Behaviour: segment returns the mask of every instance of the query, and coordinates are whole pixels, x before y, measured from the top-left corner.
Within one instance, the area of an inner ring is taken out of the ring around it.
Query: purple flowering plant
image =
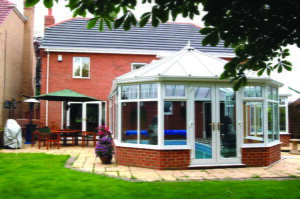
[[[97,157],[104,156],[109,157],[107,156],[112,156],[114,153],[113,141],[112,139],[110,130],[104,125],[103,125],[98,128],[99,141],[96,146],[95,151]]]

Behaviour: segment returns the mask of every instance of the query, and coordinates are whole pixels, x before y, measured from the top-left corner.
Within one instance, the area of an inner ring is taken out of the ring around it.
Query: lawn
[[[109,198],[113,199],[130,198],[172,199],[179,198],[189,199],[196,198],[202,199],[207,198],[268,198],[272,199],[277,198],[300,198],[300,182],[296,180],[276,181],[264,181],[260,180],[256,181],[215,181],[193,182],[130,182],[104,176],[93,174],[80,172],[65,168],[64,165],[69,156],[62,155],[32,154],[0,154],[0,199],[36,198],[40,199],[53,198],[57,199],[62,198],[84,198],[89,199],[93,198],[102,199]]]

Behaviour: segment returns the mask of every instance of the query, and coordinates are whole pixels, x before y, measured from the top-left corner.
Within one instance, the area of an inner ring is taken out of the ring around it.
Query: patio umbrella
[[[97,99],[89,96],[84,95],[68,89],[66,89],[64,90],[58,91],[45,94],[36,96],[33,96],[33,98],[42,100],[55,101],[63,101],[65,104],[65,111],[68,110],[69,106],[68,108],[67,102],[71,101],[74,102],[78,102],[97,101],[101,101]],[[64,113],[64,121],[66,121],[65,119],[66,113]],[[66,125],[64,122],[63,126],[66,127]]]
[[[32,98],[38,99],[52,101],[72,101],[77,102],[94,101],[101,101],[97,99],[89,96],[84,95],[68,89],[66,89],[64,90],[58,91],[45,94],[41,95],[35,96]]]

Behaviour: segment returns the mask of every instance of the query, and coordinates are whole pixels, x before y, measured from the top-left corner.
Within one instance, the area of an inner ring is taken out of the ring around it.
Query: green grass
[[[186,198],[191,199],[196,198],[200,199],[205,198],[252,198],[268,198],[272,199],[277,198],[300,198],[300,182],[296,180],[278,181],[225,181],[183,182],[130,182],[104,176],[80,172],[65,168],[64,165],[69,156],[59,156],[43,154],[0,154],[0,199],[36,198],[39,199],[53,198],[57,199],[64,198],[81,198],[89,199],[93,198],[102,199],[108,198],[113,199],[131,198],[152,199],[167,199]]]

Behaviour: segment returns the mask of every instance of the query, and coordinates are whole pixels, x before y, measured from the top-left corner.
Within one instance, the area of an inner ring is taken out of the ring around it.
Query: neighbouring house
[[[120,164],[163,169],[170,169],[204,166],[230,166],[235,165],[258,166],[266,166],[280,160],[279,121],[279,98],[278,89],[282,84],[267,77],[256,77],[250,78],[249,85],[236,92],[231,89],[230,81],[222,81],[218,79],[226,60],[230,60],[234,55],[232,50],[224,48],[222,44],[216,47],[202,47],[201,42],[203,38],[199,33],[199,27],[186,23],[165,23],[154,29],[150,24],[143,28],[134,28],[130,31],[118,30],[99,32],[98,28],[86,29],[88,19],[76,18],[68,20],[55,24],[51,9],[45,19],[47,27],[43,41],[40,47],[41,65],[41,94],[68,89],[99,99],[99,102],[70,102],[66,120],[68,126],[85,131],[91,131],[102,124],[109,124],[114,134],[117,148],[116,160]],[[41,119],[47,125],[54,129],[63,128],[63,102],[41,102]],[[192,45],[184,48],[188,43]]]
[[[300,91],[293,88],[289,87],[289,89],[298,94],[298,99],[293,102],[289,104],[287,110],[288,108],[289,120],[289,133],[291,138],[296,139],[300,139],[300,100],[299,95],[300,97]]]
[[[28,110],[28,104],[21,103],[24,98],[23,96],[33,96],[34,85],[33,78],[35,75],[35,58],[33,46],[33,30],[34,8],[24,8],[24,15],[17,9],[15,5],[7,0],[0,0],[0,83],[0,104],[1,108],[0,115],[0,128],[4,126],[7,118],[24,118],[25,114]]]

